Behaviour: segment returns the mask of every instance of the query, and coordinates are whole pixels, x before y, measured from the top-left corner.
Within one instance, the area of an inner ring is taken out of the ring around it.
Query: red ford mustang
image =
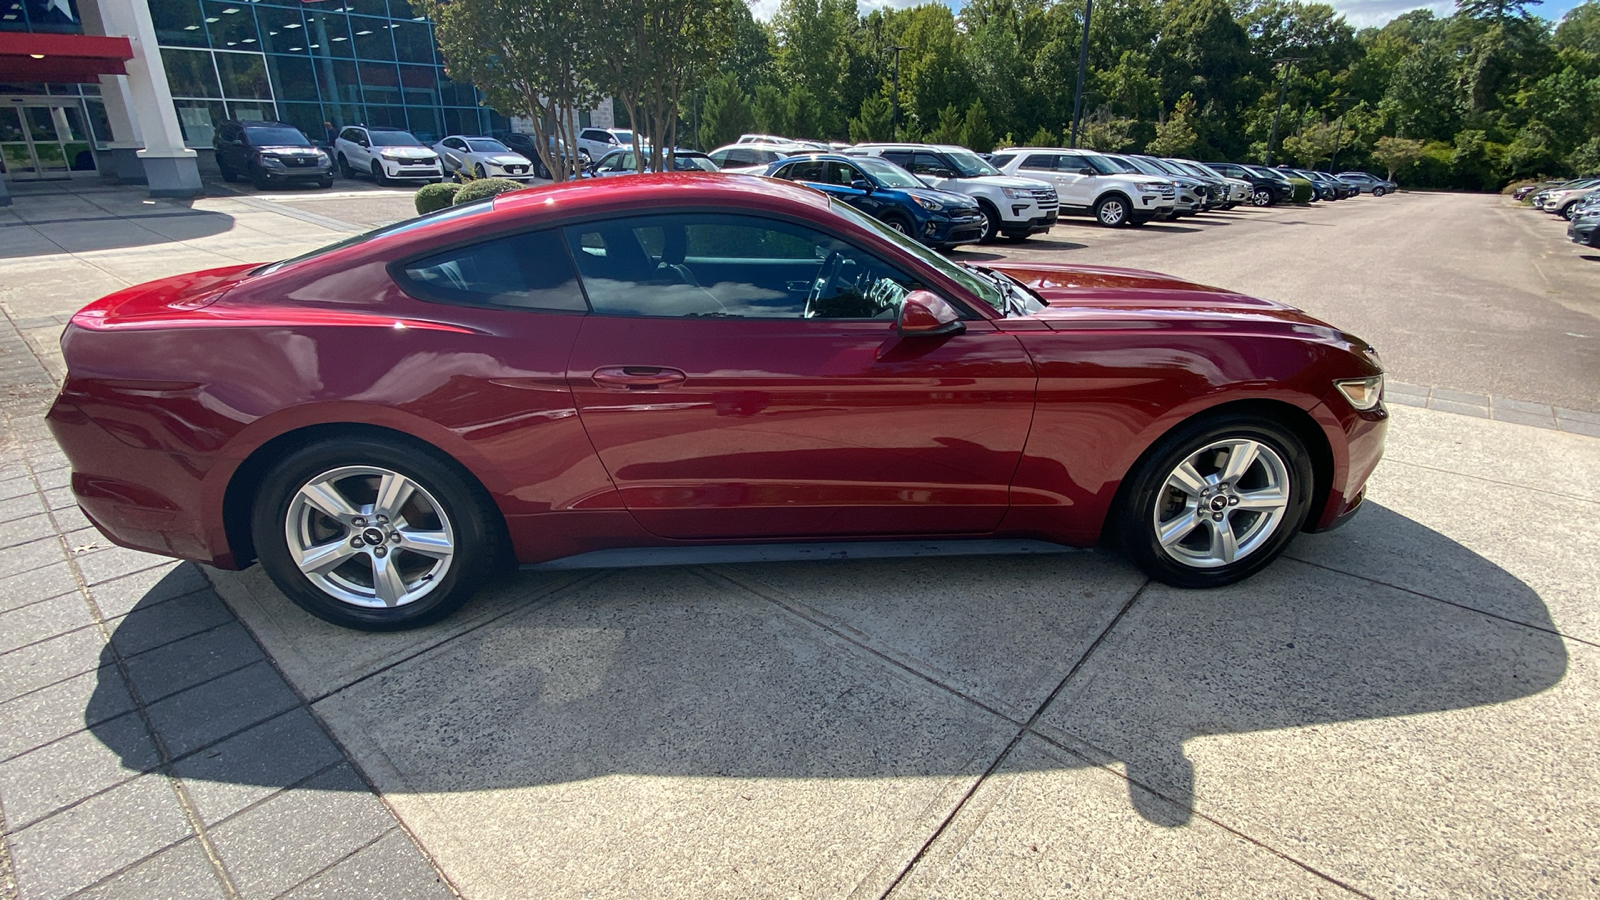
[[[937,536],[1031,538],[1078,546],[1113,542],[1154,578],[1183,587],[1226,585],[1265,567],[1299,531],[1328,529],[1352,513],[1381,454],[1386,421],[1379,359],[1364,342],[1291,308],[1142,271],[1044,264],[958,265],[813,190],[757,177],[642,176],[521,191],[389,226],[293,260],[177,276],[114,293],[76,314],[62,340],[70,373],[48,418],[73,467],[72,487],[85,513],[116,544],[235,569],[258,558],[285,593],[314,615],[358,629],[402,629],[437,620],[460,606],[500,561],[534,564],[619,548],[716,548]]]

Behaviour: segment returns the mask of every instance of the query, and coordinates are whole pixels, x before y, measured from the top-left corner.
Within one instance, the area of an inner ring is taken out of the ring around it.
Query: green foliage
[[[712,148],[734,142],[740,135],[752,131],[757,123],[749,100],[736,77],[730,73],[723,73],[713,77],[707,84],[701,116],[699,139],[702,146]]]
[[[862,104],[859,116],[850,120],[849,127],[850,140],[855,143],[888,141],[892,139],[892,106],[889,100],[880,95],[869,96]]]
[[[523,189],[525,185],[509,179],[499,178],[485,178],[471,181],[460,187],[454,194],[452,205],[459,205],[493,196],[510,191]]]
[[[1055,147],[1059,146],[1060,138],[1044,126],[1040,126],[1027,141],[1025,146],[1036,147]]]
[[[775,84],[763,84],[757,87],[754,97],[752,108],[757,131],[766,134],[785,134],[788,130],[784,94]]]
[[[438,183],[426,185],[419,189],[414,198],[415,207],[419,215],[434,212],[451,206],[455,196],[462,186],[449,182]]]
[[[940,110],[938,114],[937,125],[925,136],[928,142],[936,144],[960,144],[964,138],[965,122],[963,115],[953,102]]]
[[[963,145],[979,153],[992,152],[996,142],[993,127],[981,98],[974,101],[967,111],[963,131]]]
[[[1337,124],[1319,121],[1307,124],[1294,134],[1283,139],[1283,150],[1286,156],[1306,168],[1316,168],[1320,161],[1330,158],[1336,145],[1336,141],[1341,137],[1341,130]]]
[[[1156,137],[1147,146],[1148,153],[1164,157],[1188,157],[1193,155],[1198,138],[1191,121],[1195,113],[1196,104],[1193,97],[1186,93],[1180,99],[1165,121],[1156,126]]]
[[[1423,141],[1394,137],[1382,137],[1376,143],[1372,152],[1372,160],[1386,169],[1386,179],[1393,180],[1397,172],[1414,164],[1423,157],[1424,147]]]

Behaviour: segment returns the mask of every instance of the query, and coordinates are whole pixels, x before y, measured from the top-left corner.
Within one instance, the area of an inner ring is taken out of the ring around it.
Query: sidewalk
[[[1505,420],[1501,398],[1482,398],[1483,418],[1444,411],[1439,390],[1394,405],[1389,454],[1372,483],[1368,510],[1342,531],[1298,538],[1288,557],[1244,584],[1203,594],[1164,588],[1103,553],[533,573],[504,578],[455,618],[415,633],[356,635],[303,615],[257,569],[222,574],[106,546],[71,504],[63,461],[39,418],[52,393],[62,315],[124,281],[251,256],[263,241],[277,258],[345,232],[226,197],[135,213],[121,196],[83,196],[0,220],[0,367],[6,423],[0,465],[0,898],[115,897],[806,897],[1600,895],[1600,479],[1600,442],[1556,410],[1545,428]],[[191,235],[153,255],[146,233]]]

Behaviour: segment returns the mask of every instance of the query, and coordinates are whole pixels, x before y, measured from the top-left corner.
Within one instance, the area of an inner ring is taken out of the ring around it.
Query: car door
[[[931,187],[941,190],[958,190],[952,186],[956,179],[956,170],[941,154],[919,150],[912,152],[908,163],[900,163],[895,159],[890,159],[918,176]],[[885,159],[890,158],[886,152]]]
[[[437,147],[441,160],[446,172],[457,172],[462,169],[465,146],[458,138],[449,137],[441,141]]]
[[[885,195],[877,190],[858,186],[863,184],[871,185],[871,180],[855,166],[841,161],[825,161],[822,166],[830,195],[835,196],[852,206],[876,218],[882,219],[885,213],[892,209],[900,209],[897,203],[885,199]]]
[[[1081,154],[1063,153],[1058,156],[1056,161],[1058,168],[1054,181],[1062,203],[1079,208],[1087,208],[1093,205],[1100,188],[1096,176],[1086,175],[1085,171],[1096,171]]]
[[[994,530],[1006,510],[1009,487],[1031,420],[1035,375],[1019,341],[976,316],[959,335],[901,338],[894,325],[900,299],[919,283],[903,270],[831,234],[790,222],[743,214],[688,212],[595,221],[567,227],[567,240],[591,306],[574,346],[567,373],[586,430],[629,512],[644,529],[667,539],[717,539],[978,533]]]
[[[1060,203],[1064,206],[1085,206],[1071,191],[1076,179],[1082,176],[1070,175],[1058,165],[1062,157],[1060,153],[1031,153],[1024,156],[1014,173],[1018,176],[1040,180],[1053,185],[1056,189]]]

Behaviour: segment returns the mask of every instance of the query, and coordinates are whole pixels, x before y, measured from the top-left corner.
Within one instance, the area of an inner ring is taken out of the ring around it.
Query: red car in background
[[[664,174],[523,190],[386,227],[293,260],[172,277],[111,294],[75,315],[62,340],[69,373],[48,420],[73,466],[72,488],[85,513],[116,544],[234,569],[259,559],[286,594],[314,615],[357,629],[402,629],[435,621],[460,606],[501,561],[532,564],[621,548],[714,546],[903,538],[1025,537],[1081,546],[1112,542],[1157,580],[1195,588],[1233,583],[1270,563],[1298,531],[1327,529],[1354,512],[1383,448],[1381,363],[1366,343],[1289,307],[1146,272],[1048,264],[958,265],[818,192],[776,180],[739,176]]]

